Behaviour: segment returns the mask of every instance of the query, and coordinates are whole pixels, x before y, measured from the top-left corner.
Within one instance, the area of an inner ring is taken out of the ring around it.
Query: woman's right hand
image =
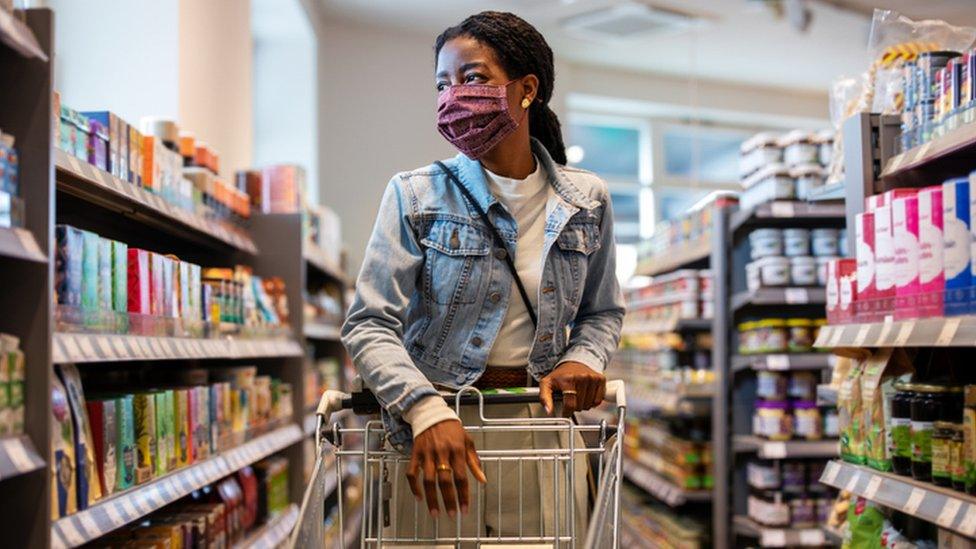
[[[430,515],[436,517],[439,513],[439,508],[437,492],[439,488],[448,515],[453,519],[456,515],[459,504],[461,513],[467,513],[469,505],[468,467],[477,481],[483,484],[487,482],[472,440],[464,430],[460,421],[452,419],[443,421],[425,430],[414,439],[413,450],[407,474],[410,489],[418,501],[426,500]],[[419,487],[422,482],[424,488],[423,496]]]

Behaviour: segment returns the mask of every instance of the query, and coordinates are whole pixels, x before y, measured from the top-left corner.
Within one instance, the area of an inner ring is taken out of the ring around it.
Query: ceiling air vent
[[[648,36],[683,30],[697,23],[698,17],[671,9],[638,2],[626,2],[597,10],[576,15],[562,21],[562,26],[566,31],[579,36],[603,42],[614,42],[644,38]]]

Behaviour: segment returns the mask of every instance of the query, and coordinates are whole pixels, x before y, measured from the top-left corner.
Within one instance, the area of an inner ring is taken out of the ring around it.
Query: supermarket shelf
[[[743,516],[734,516],[733,521],[733,528],[737,534],[758,539],[760,547],[778,548],[785,547],[808,546],[819,547],[829,543],[824,530],[820,528],[779,528],[762,526],[750,518]]]
[[[818,202],[840,200],[845,200],[845,191],[846,193],[844,181],[834,183],[825,185],[811,191],[808,197],[808,201],[813,202]]]
[[[345,287],[350,287],[351,283],[348,278],[342,271],[340,267],[330,260],[325,251],[313,243],[306,241],[303,246],[303,255],[307,264],[315,268],[318,272]]]
[[[823,226],[825,222],[843,222],[845,217],[845,204],[815,203],[792,201],[775,201],[762,204],[750,210],[738,210],[732,216],[730,222],[730,230],[734,234],[741,229],[756,226],[772,227],[776,226],[799,227],[805,227],[813,225]]]
[[[832,367],[836,359],[833,355],[824,353],[788,353],[786,354],[775,354],[733,355],[732,360],[733,371],[740,371],[749,369],[758,370],[783,371],[798,370],[817,370]]]
[[[294,340],[282,338],[270,339],[217,339],[137,336],[129,335],[69,333],[60,332],[54,334],[52,353],[54,363],[71,363],[154,360],[210,359],[231,359],[303,356],[302,347]]]
[[[863,466],[855,465],[838,460],[832,460],[825,468],[820,480],[824,484],[847,491],[887,507],[892,508],[971,538],[976,538],[976,497],[893,474],[880,472]]]
[[[54,150],[57,173],[57,189],[85,200],[119,212],[162,231],[212,246],[233,248],[251,254],[257,254],[257,248],[246,232],[172,205],[156,194],[130,183],[117,178],[108,173],[61,150]]]
[[[233,549],[274,549],[285,541],[298,521],[299,515],[299,509],[297,504],[292,503],[284,512],[275,517],[242,540],[232,545]]]
[[[304,335],[306,338],[324,341],[339,341],[340,337],[340,328],[337,326],[320,323],[311,323],[305,322],[303,329]]]
[[[630,335],[637,335],[651,333],[666,333],[699,330],[710,330],[712,327],[712,319],[673,319],[649,321],[626,325],[623,330]],[[628,306],[628,311],[633,310]]]
[[[821,348],[884,347],[972,347],[976,341],[976,316],[955,316],[957,317],[934,318],[860,324],[830,325],[822,328],[814,346]]]
[[[51,528],[52,548],[76,547],[93,540],[126,524],[130,523],[236,471],[242,467],[260,460],[301,440],[304,434],[296,424],[288,424],[225,452],[196,464],[178,470],[150,482],[130,489],[100,501],[84,510],[54,521]]]
[[[817,386],[817,401],[818,405],[822,406],[826,405],[831,406],[836,406],[837,402],[837,388],[827,384],[821,384]]]
[[[635,413],[659,411],[668,414],[690,416],[698,416],[707,415],[711,409],[711,402],[714,392],[714,387],[710,385],[679,387],[667,389],[645,389],[633,384],[628,390],[628,400],[629,408]]]
[[[622,466],[623,475],[636,485],[667,505],[674,507],[690,502],[710,501],[712,497],[711,490],[686,490],[674,484],[645,467],[628,459],[624,459]]]
[[[893,182],[911,182],[911,177],[932,176],[929,181],[940,181],[948,177],[967,175],[972,168],[971,161],[976,151],[976,124],[963,124],[956,130],[893,157],[886,164],[880,177]]]
[[[750,305],[792,305],[815,304],[826,304],[826,298],[825,289],[821,287],[800,288],[796,287],[788,287],[786,288],[761,288],[757,290],[748,290],[733,294],[731,302],[731,309],[737,310]]]
[[[800,440],[782,441],[772,441],[752,435],[735,435],[733,442],[734,451],[738,453],[748,453],[755,452],[761,459],[808,458],[825,458],[836,457],[839,453],[838,440],[832,439],[813,441]]]
[[[709,258],[711,250],[710,238],[702,238],[697,241],[684,244],[668,250],[667,254],[662,257],[657,257],[649,261],[646,267],[639,267],[634,275],[643,276],[653,276],[669,272],[701,262]]]
[[[0,480],[4,480],[36,471],[44,468],[46,464],[37,451],[30,439],[26,435],[12,437],[0,438]]]
[[[32,233],[24,229],[18,228],[6,228],[0,227],[0,257],[25,260],[40,263],[47,263],[47,257],[40,249],[37,242]]]
[[[28,58],[36,58],[46,62],[50,59],[44,52],[33,33],[24,22],[17,18],[16,14],[0,9],[0,40],[19,54]]]

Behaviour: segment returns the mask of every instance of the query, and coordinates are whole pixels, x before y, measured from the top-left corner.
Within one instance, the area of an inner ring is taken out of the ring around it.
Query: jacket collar
[[[532,150],[537,159],[542,165],[547,175],[547,180],[554,189],[557,196],[576,207],[589,210],[598,206],[600,202],[587,197],[566,175],[552,159],[545,147],[536,138],[531,138]],[[460,152],[455,158],[455,163],[459,168],[459,179],[486,212],[497,201],[489,189],[484,170],[480,162],[469,158]]]

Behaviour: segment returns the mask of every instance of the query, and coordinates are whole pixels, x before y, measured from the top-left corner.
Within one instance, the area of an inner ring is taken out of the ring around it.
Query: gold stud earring
[[[528,97],[524,97],[521,103],[521,107],[526,110],[531,105],[531,101]]]

